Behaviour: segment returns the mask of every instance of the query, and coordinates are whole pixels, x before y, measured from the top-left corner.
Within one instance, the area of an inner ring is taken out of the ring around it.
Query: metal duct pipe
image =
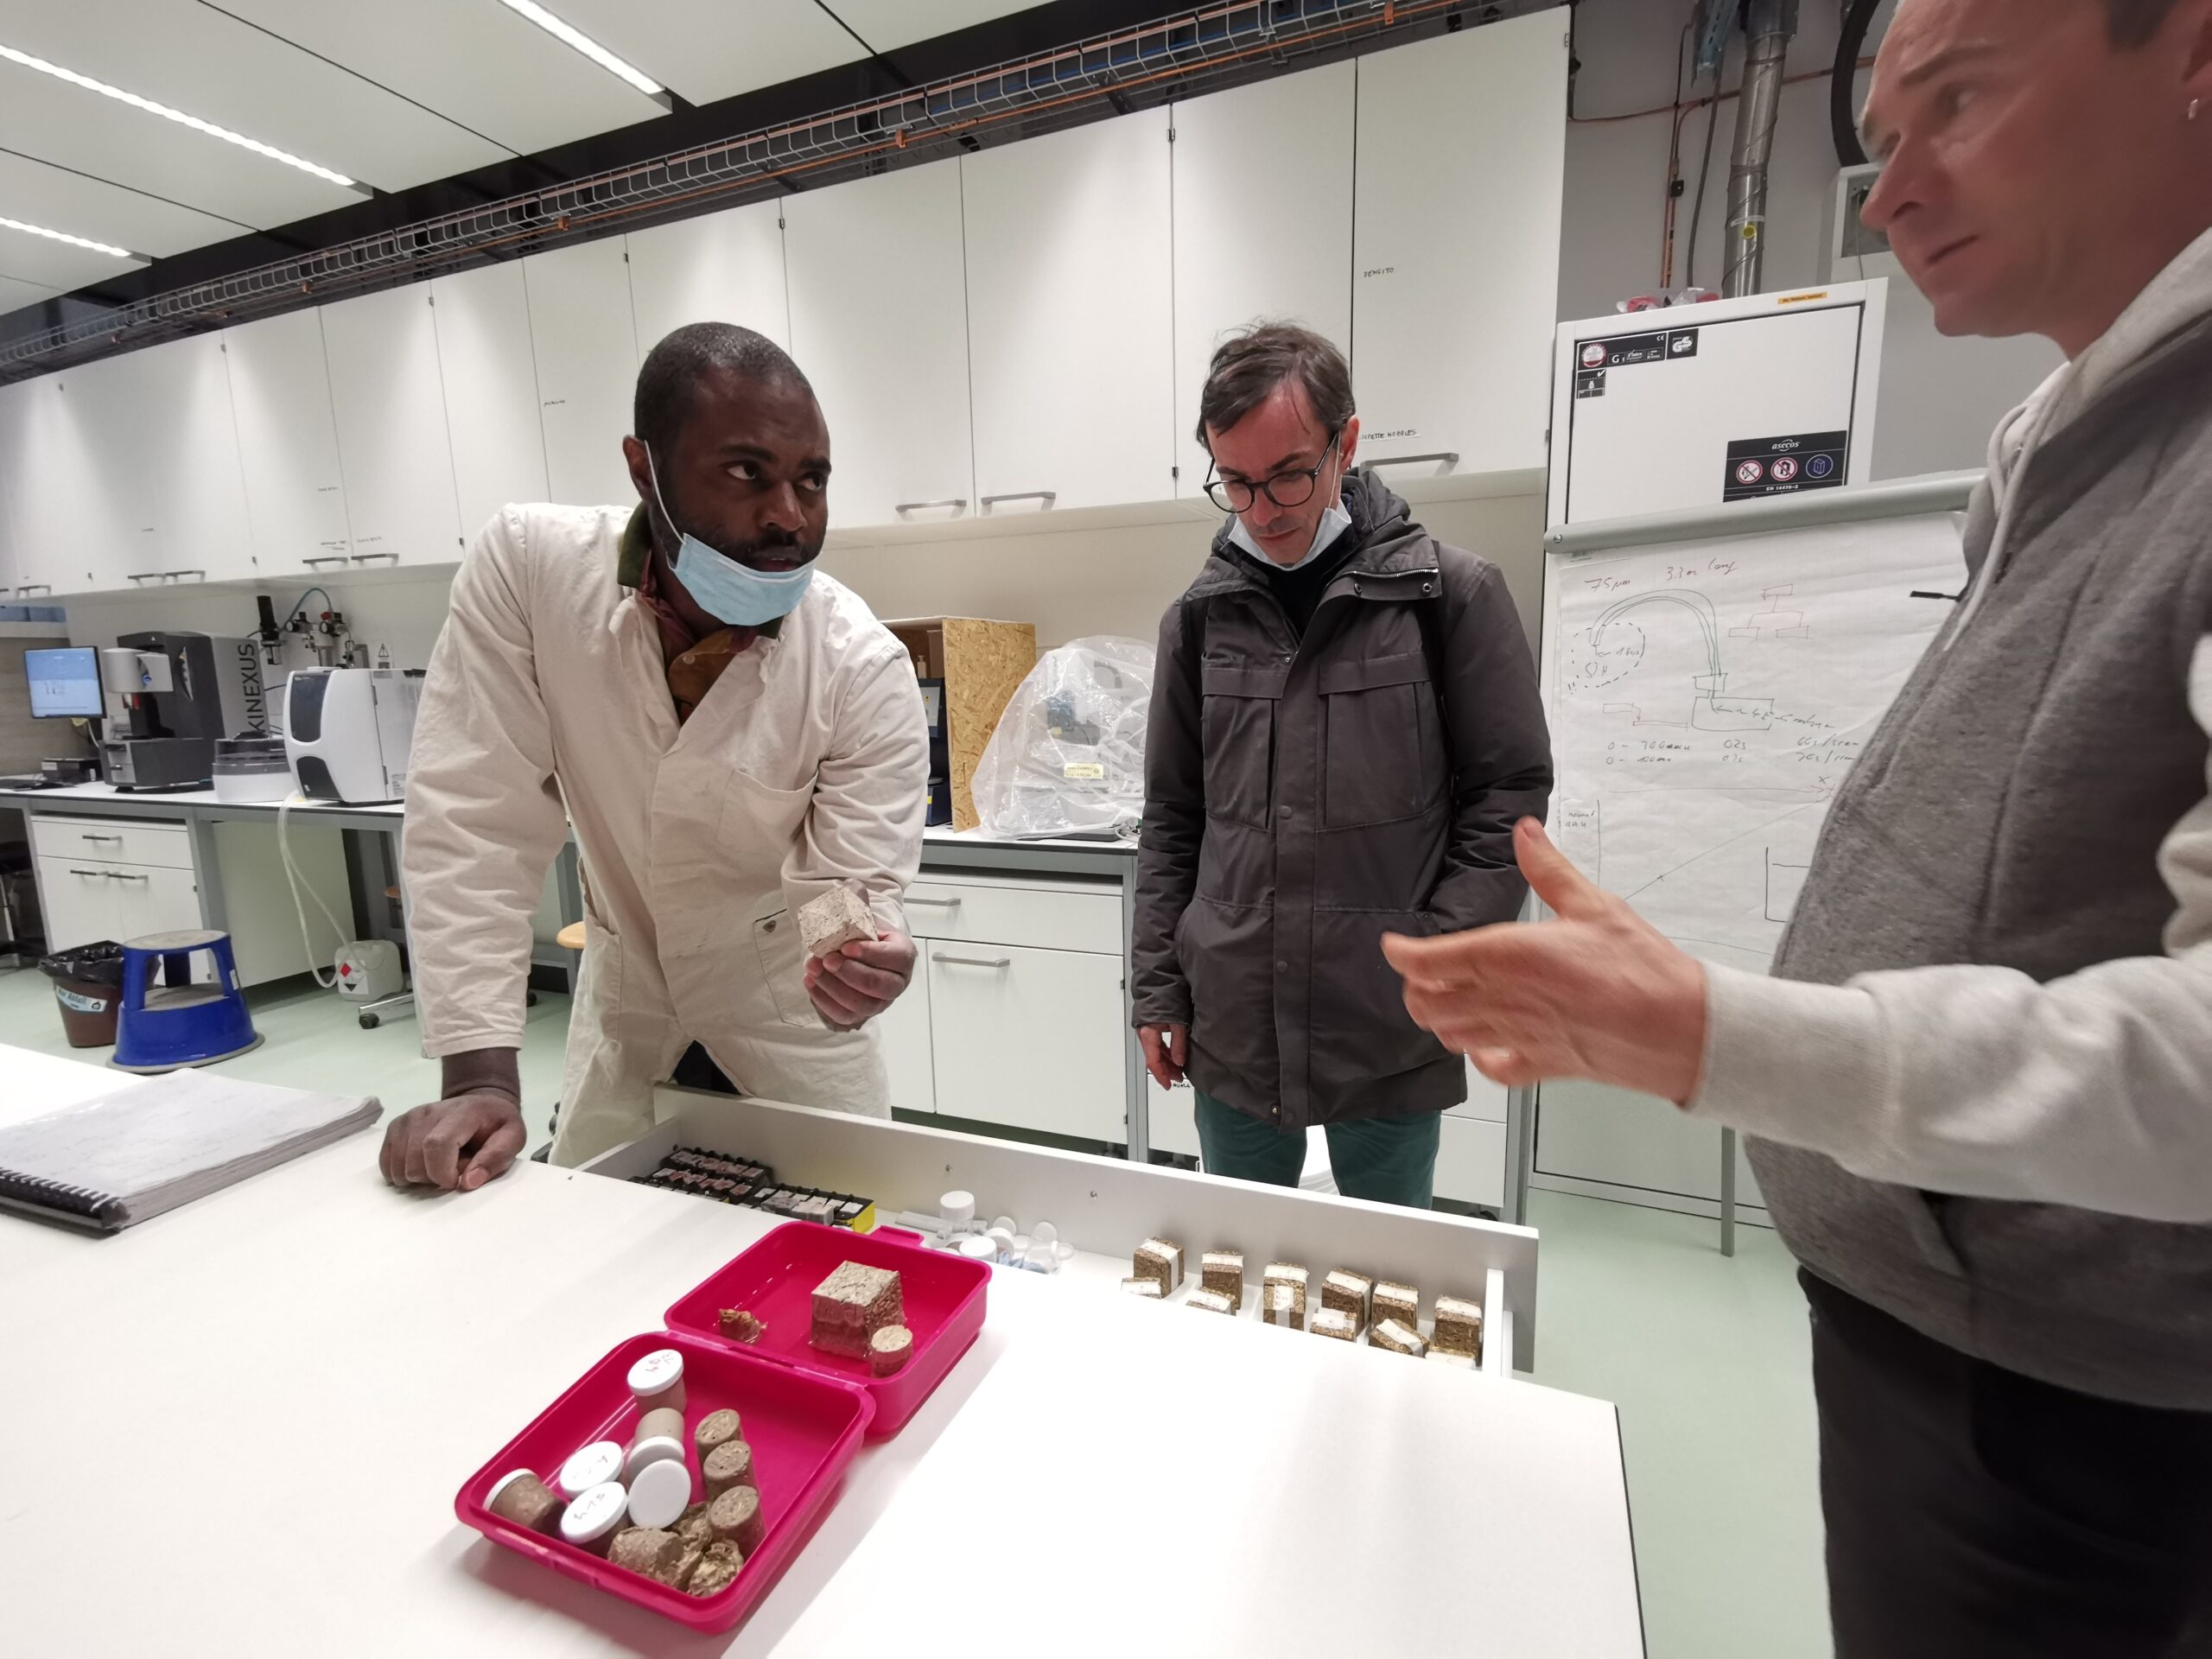
[[[1761,282],[1770,167],[1789,40],[1796,31],[1796,0],[1747,0],[1745,21],[1747,44],[1731,157],[1723,295],[1731,297],[1758,292]]]

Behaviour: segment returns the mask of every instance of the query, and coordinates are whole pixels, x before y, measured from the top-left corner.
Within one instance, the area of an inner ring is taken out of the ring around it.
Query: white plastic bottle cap
[[[960,1240],[957,1252],[966,1258],[986,1261],[995,1260],[999,1253],[999,1246],[987,1236],[971,1236]]]
[[[964,1190],[956,1190],[946,1192],[940,1197],[939,1218],[949,1226],[960,1226],[973,1220],[976,1214],[976,1203],[973,1194]]]
[[[652,1436],[636,1441],[629,1449],[625,1467],[625,1477],[633,1485],[643,1470],[653,1464],[671,1459],[682,1464],[685,1455],[684,1445],[680,1440],[663,1436]]]
[[[1040,1245],[1055,1243],[1058,1237],[1056,1226],[1048,1221],[1040,1221],[1033,1228],[1032,1236],[1033,1243]]]
[[[681,1381],[683,1370],[683,1355],[675,1349],[663,1349],[648,1353],[635,1363],[628,1374],[628,1385],[633,1395],[641,1398],[660,1394]]]
[[[672,1526],[691,1503],[693,1489],[691,1474],[679,1455],[675,1460],[655,1461],[636,1471],[628,1491],[627,1509],[630,1522],[641,1528],[664,1529]]]
[[[1001,1216],[995,1218],[990,1224],[989,1230],[994,1232],[1002,1230],[1011,1236],[1018,1229],[1018,1223],[1011,1216]]]
[[[1011,1250],[1014,1236],[1010,1229],[995,1225],[985,1236],[997,1254],[1003,1255]]]
[[[612,1440],[592,1443],[578,1451],[564,1463],[555,1483],[561,1496],[574,1503],[586,1491],[606,1483],[619,1483],[624,1466],[623,1447]]]
[[[589,1487],[575,1497],[563,1513],[560,1524],[563,1537],[572,1544],[588,1545],[606,1536],[622,1523],[629,1497],[620,1484],[612,1481]]]

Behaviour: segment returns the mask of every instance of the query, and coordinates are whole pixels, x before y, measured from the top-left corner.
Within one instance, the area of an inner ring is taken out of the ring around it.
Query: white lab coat
[[[414,741],[403,848],[413,970],[426,1054],[520,1046],[533,925],[545,874],[571,823],[582,858],[588,942],[571,1018],[555,1162],[575,1165],[652,1127],[651,1090],[695,1039],[745,1092],[887,1117],[888,1090],[874,1032],[833,1032],[817,1016],[803,986],[804,950],[789,911],[842,880],[860,883],[883,926],[904,931],[901,894],[918,868],[927,774],[927,732],[910,658],[855,594],[819,572],[780,632],[734,658],[689,720],[679,728],[654,618],[616,578],[624,510],[509,505],[480,532],[453,586],[450,614],[432,656]]]

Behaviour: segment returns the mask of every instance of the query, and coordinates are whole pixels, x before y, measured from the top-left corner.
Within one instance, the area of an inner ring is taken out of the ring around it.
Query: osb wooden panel
[[[1015,690],[1037,662],[1036,631],[1033,624],[947,617],[941,621],[948,718],[948,740],[956,830],[976,828],[980,820],[973,802],[972,780],[986,746]]]

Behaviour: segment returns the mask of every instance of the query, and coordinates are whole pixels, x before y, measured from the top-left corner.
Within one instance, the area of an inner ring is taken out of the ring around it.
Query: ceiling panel
[[[53,296],[60,291],[40,285],[23,282],[0,273],[0,318],[4,318],[5,314]]]
[[[334,0],[220,0],[222,9],[339,63],[518,153],[528,154],[660,116],[664,108],[495,0],[379,0],[373,5],[334,3]],[[550,9],[560,15],[563,0],[554,0]]]
[[[5,150],[0,150],[0,214],[160,257],[238,235],[246,226]]]
[[[832,12],[878,52],[887,52],[1037,6],[1038,0],[823,0]]]
[[[505,158],[499,147],[365,80],[196,0],[0,0],[0,41],[391,191]],[[15,64],[0,61],[0,118],[15,136],[0,138],[6,147],[89,171],[263,227],[346,204],[359,198],[309,174]],[[39,105],[40,122],[27,133],[17,105]]]
[[[633,0],[552,0],[548,9],[693,104],[715,101],[862,59],[868,50],[813,0],[659,0],[647,6]]]
[[[143,261],[127,260],[4,226],[0,226],[0,270],[19,281],[66,290],[102,281],[143,267]]]

